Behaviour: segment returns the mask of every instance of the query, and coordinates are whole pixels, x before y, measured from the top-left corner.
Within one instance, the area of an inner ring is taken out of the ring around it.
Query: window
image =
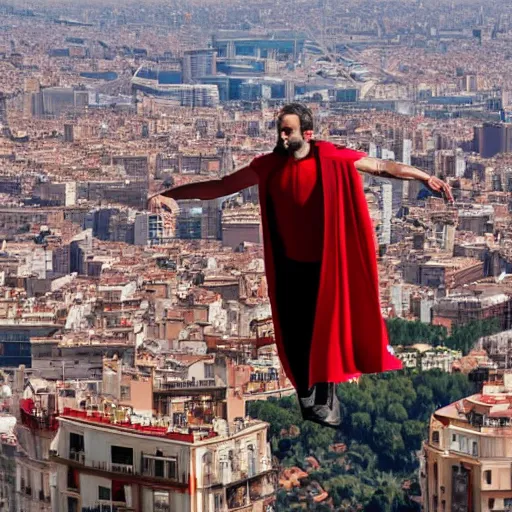
[[[247,448],[248,458],[248,474],[250,478],[256,474],[256,468],[255,451],[254,447],[251,443]]]
[[[67,488],[73,490],[78,491],[79,489],[79,476],[78,471],[68,467],[67,476]]]
[[[112,480],[112,501],[115,502],[124,503],[126,502],[125,487],[125,482],[120,481]]]
[[[154,491],[153,496],[153,508],[154,512],[170,512],[170,501],[168,492]]]
[[[120,399],[123,400],[130,400],[131,398],[131,391],[130,386],[122,385],[121,384],[120,391]]]
[[[234,452],[233,450],[229,450],[228,455],[229,464],[231,468],[231,471],[235,471],[235,463],[234,458],[235,460]]]
[[[111,495],[110,488],[101,486],[99,486],[98,489],[98,498],[99,500],[110,501],[111,497]]]
[[[484,477],[485,481],[489,486],[492,482],[492,472],[491,470],[488,470],[484,471]]]
[[[436,444],[439,444],[439,431],[433,431],[432,436],[432,442]]]
[[[494,498],[489,498],[488,503],[488,507],[491,511],[494,508],[495,500]]]
[[[456,434],[452,434],[452,441],[453,443],[457,442],[457,436]]]
[[[153,476],[163,478],[165,477],[164,470],[164,461],[160,459],[155,459],[155,475]]]
[[[174,480],[178,479],[177,461],[176,457],[163,457],[159,455],[154,456],[150,455],[142,455],[142,471],[144,476],[149,476],[161,478],[166,478]]]
[[[459,441],[460,447],[460,451],[463,452],[467,452],[468,450],[468,440],[466,436],[460,436]]]
[[[70,433],[69,439],[70,449],[70,454],[84,452],[84,439],[83,435],[76,434],[74,433]]]
[[[178,459],[174,458],[168,461],[168,478],[177,480],[176,479],[178,478],[177,471],[177,460]]]
[[[73,497],[68,497],[67,500],[67,512],[78,512],[79,508],[78,507],[78,499]]]
[[[214,366],[213,364],[205,363],[204,366],[204,371],[205,379],[213,379],[214,377]]]
[[[472,448],[472,455],[476,457],[478,456],[478,443],[475,441],[473,441]]]
[[[112,464],[133,465],[133,449],[124,447],[115,446],[111,446],[111,460]]]
[[[204,485],[208,485],[213,483],[214,479],[213,466],[213,454],[210,450],[204,454],[202,458],[203,476]]]
[[[223,509],[223,505],[222,494],[220,493],[216,493],[214,496],[214,512],[219,512]]]

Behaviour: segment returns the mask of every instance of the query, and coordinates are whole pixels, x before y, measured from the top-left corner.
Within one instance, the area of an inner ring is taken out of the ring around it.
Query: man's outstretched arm
[[[152,196],[149,199],[149,209],[153,210],[165,202],[165,198],[170,198],[175,200],[190,199],[197,199],[206,200],[218,198],[232,194],[258,183],[258,175],[250,165],[220,179],[210,180],[192,183],[168,189]]]
[[[416,168],[402,163],[370,157],[363,157],[355,162],[355,166],[358,171],[365,172],[376,176],[407,180],[411,180],[416,179],[421,181],[429,188],[437,192],[441,192],[448,201],[453,202],[454,200],[450,186],[445,182],[438,178]]]

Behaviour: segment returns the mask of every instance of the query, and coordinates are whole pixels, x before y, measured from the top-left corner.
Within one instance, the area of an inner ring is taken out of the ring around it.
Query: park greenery
[[[343,421],[337,430],[302,421],[296,396],[249,402],[248,415],[269,422],[269,438],[276,461],[281,468],[296,467],[307,470],[306,458],[313,455],[320,464],[320,468],[309,472],[308,480],[317,481],[329,494],[332,500],[331,504],[315,503],[298,488],[289,492],[283,489],[278,492],[277,511],[285,511],[299,509],[313,510],[374,511],[394,511],[421,510],[412,496],[419,495],[418,472],[418,454],[427,435],[429,418],[435,410],[477,391],[465,375],[443,373],[439,369],[426,372],[405,371],[363,376],[358,383],[346,383],[339,385],[337,392],[341,402]],[[337,453],[333,447],[340,444],[347,446],[342,453]]]
[[[330,511],[399,512],[419,510],[419,457],[423,441],[427,438],[429,419],[435,410],[479,391],[467,376],[459,373],[449,374],[436,369],[424,372],[410,368],[402,371],[362,376],[357,383],[342,383],[337,389],[342,411],[342,425],[336,430],[302,420],[296,396],[249,402],[247,411],[250,416],[269,422],[269,439],[275,460],[280,469],[296,466],[308,472],[308,478],[301,481],[301,487],[290,490],[279,488],[277,500],[277,511],[302,510]],[[456,328],[448,335],[444,328],[421,323],[394,319],[388,321],[391,344],[409,346],[415,343],[428,343],[435,346],[444,345],[468,354],[477,338],[500,331],[499,324],[493,321],[476,322]],[[309,482],[316,482],[329,493],[329,499],[319,503],[314,503],[313,494],[307,492]],[[308,456],[313,456],[321,466],[314,469],[308,466]]]
[[[409,346],[419,343],[426,343],[435,346],[443,345],[451,349],[462,351],[463,355],[467,355],[479,338],[497,333],[501,331],[501,326],[498,318],[494,318],[482,320],[476,320],[464,325],[454,326],[449,334],[445,327],[425,323],[418,321],[407,321],[399,318],[387,319],[387,326],[391,343],[394,346],[400,345],[405,346]]]

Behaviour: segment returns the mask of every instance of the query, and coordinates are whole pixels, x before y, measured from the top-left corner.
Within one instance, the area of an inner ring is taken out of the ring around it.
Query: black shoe
[[[299,402],[301,409],[303,419],[314,422],[323,426],[327,426],[335,429],[341,425],[341,417],[340,402],[336,395],[334,383],[328,383],[328,387],[327,400],[321,400],[325,403],[318,403],[316,384],[308,396],[299,397]]]

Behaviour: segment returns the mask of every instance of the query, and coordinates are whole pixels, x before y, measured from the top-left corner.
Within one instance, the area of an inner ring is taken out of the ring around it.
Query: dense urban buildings
[[[382,312],[389,322],[407,322],[421,333],[413,343],[393,343],[409,375],[471,376],[479,391],[438,409],[433,415],[417,466],[416,510],[504,511],[512,507],[509,442],[512,353],[512,92],[512,8],[506,1],[329,2],[185,2],[26,2],[0,4],[0,510],[17,511],[250,512],[287,510],[283,495],[305,510],[382,510],[367,495],[352,509],[347,496],[355,496],[354,470],[345,458],[358,451],[344,443],[354,430],[333,433],[323,461],[313,446],[293,459],[285,458],[286,447],[314,438],[318,431],[290,424],[276,432],[276,422],[249,417],[248,405],[295,394],[277,356],[264,267],[258,191],[253,187],[220,199],[178,201],[160,212],[147,211],[147,196],[167,188],[228,175],[276,145],[276,111],[287,101],[305,102],[315,114],[315,137],[417,167],[450,183],[456,202],[450,206],[419,182],[361,176],[375,231]],[[340,489],[321,483],[323,465],[334,461]],[[495,327],[470,344],[464,328],[489,323]],[[362,404],[368,399],[364,379],[354,393]],[[400,492],[413,493],[414,484],[404,477]],[[458,347],[450,346],[450,336],[463,340]],[[426,423],[410,427],[426,434]]]

